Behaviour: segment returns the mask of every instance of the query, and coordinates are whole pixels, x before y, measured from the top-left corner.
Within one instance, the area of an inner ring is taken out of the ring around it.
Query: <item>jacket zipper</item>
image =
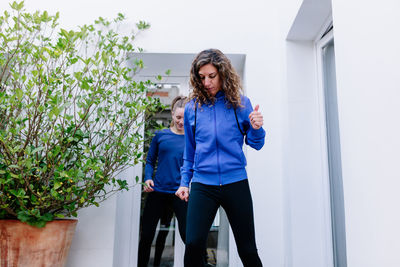
[[[216,142],[217,156],[218,173],[219,181],[219,185],[222,186],[221,176],[220,172],[219,155],[219,150],[217,134],[216,121],[216,104],[218,103],[215,103],[213,107],[214,109],[214,122],[215,138]]]

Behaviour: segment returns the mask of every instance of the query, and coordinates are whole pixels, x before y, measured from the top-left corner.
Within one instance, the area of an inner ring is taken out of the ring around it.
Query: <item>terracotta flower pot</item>
[[[76,226],[78,220],[57,220],[48,222],[44,228],[38,228],[28,225],[17,220],[0,220],[0,267],[63,267],[65,264]]]

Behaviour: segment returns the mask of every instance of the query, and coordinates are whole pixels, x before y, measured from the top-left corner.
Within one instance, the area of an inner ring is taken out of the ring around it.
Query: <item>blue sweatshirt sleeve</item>
[[[154,167],[155,169],[158,153],[158,136],[159,136],[156,132],[156,134],[152,139],[149,150],[147,155],[145,169],[145,175],[144,180],[146,181],[152,179],[153,179]]]
[[[185,144],[184,148],[183,161],[183,165],[181,168],[181,181],[180,186],[189,187],[189,185],[193,175],[193,169],[195,149],[194,130],[194,119],[190,117],[194,113],[193,107],[193,103],[192,101],[185,105],[184,118]],[[193,122],[193,127],[190,123],[191,119]]]
[[[251,147],[257,150],[259,150],[263,147],[265,140],[265,131],[262,127],[259,129],[254,129],[251,125],[249,117],[250,114],[253,110],[253,108],[250,101],[247,97],[244,97],[243,102],[245,110],[244,123],[249,126],[247,126],[246,134],[245,143]]]

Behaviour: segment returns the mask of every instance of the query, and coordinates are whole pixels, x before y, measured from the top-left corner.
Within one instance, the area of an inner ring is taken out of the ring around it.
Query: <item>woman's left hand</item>
[[[180,186],[176,192],[175,195],[179,197],[182,200],[188,202],[189,196],[189,189],[188,187]]]
[[[256,105],[253,111],[250,113],[249,117],[252,128],[256,129],[256,130],[261,128],[263,125],[263,118],[262,114],[258,111],[259,107],[259,105]]]
[[[150,180],[146,180],[144,186],[143,191],[146,192],[152,192],[154,191],[153,186],[154,188],[154,184],[153,180],[149,179]]]

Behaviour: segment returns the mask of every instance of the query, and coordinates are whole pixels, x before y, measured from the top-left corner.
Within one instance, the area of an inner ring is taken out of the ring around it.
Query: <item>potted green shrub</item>
[[[161,105],[159,101],[146,95],[150,82],[135,81],[134,76],[143,66],[143,62],[132,57],[134,53],[142,51],[132,44],[137,33],[148,28],[150,24],[138,22],[136,32],[126,36],[119,35],[117,28],[125,18],[121,13],[112,22],[100,17],[94,24],[81,26],[78,30],[65,30],[58,27],[59,14],[49,15],[46,11],[30,13],[25,11],[23,2],[13,2],[10,12],[6,11],[0,17],[0,219],[15,219],[37,227],[42,227],[58,218],[76,216],[79,209],[93,205],[98,206],[101,201],[114,192],[128,188],[127,180],[116,178],[121,171],[140,162],[142,158],[143,126],[147,116],[158,110]]]

